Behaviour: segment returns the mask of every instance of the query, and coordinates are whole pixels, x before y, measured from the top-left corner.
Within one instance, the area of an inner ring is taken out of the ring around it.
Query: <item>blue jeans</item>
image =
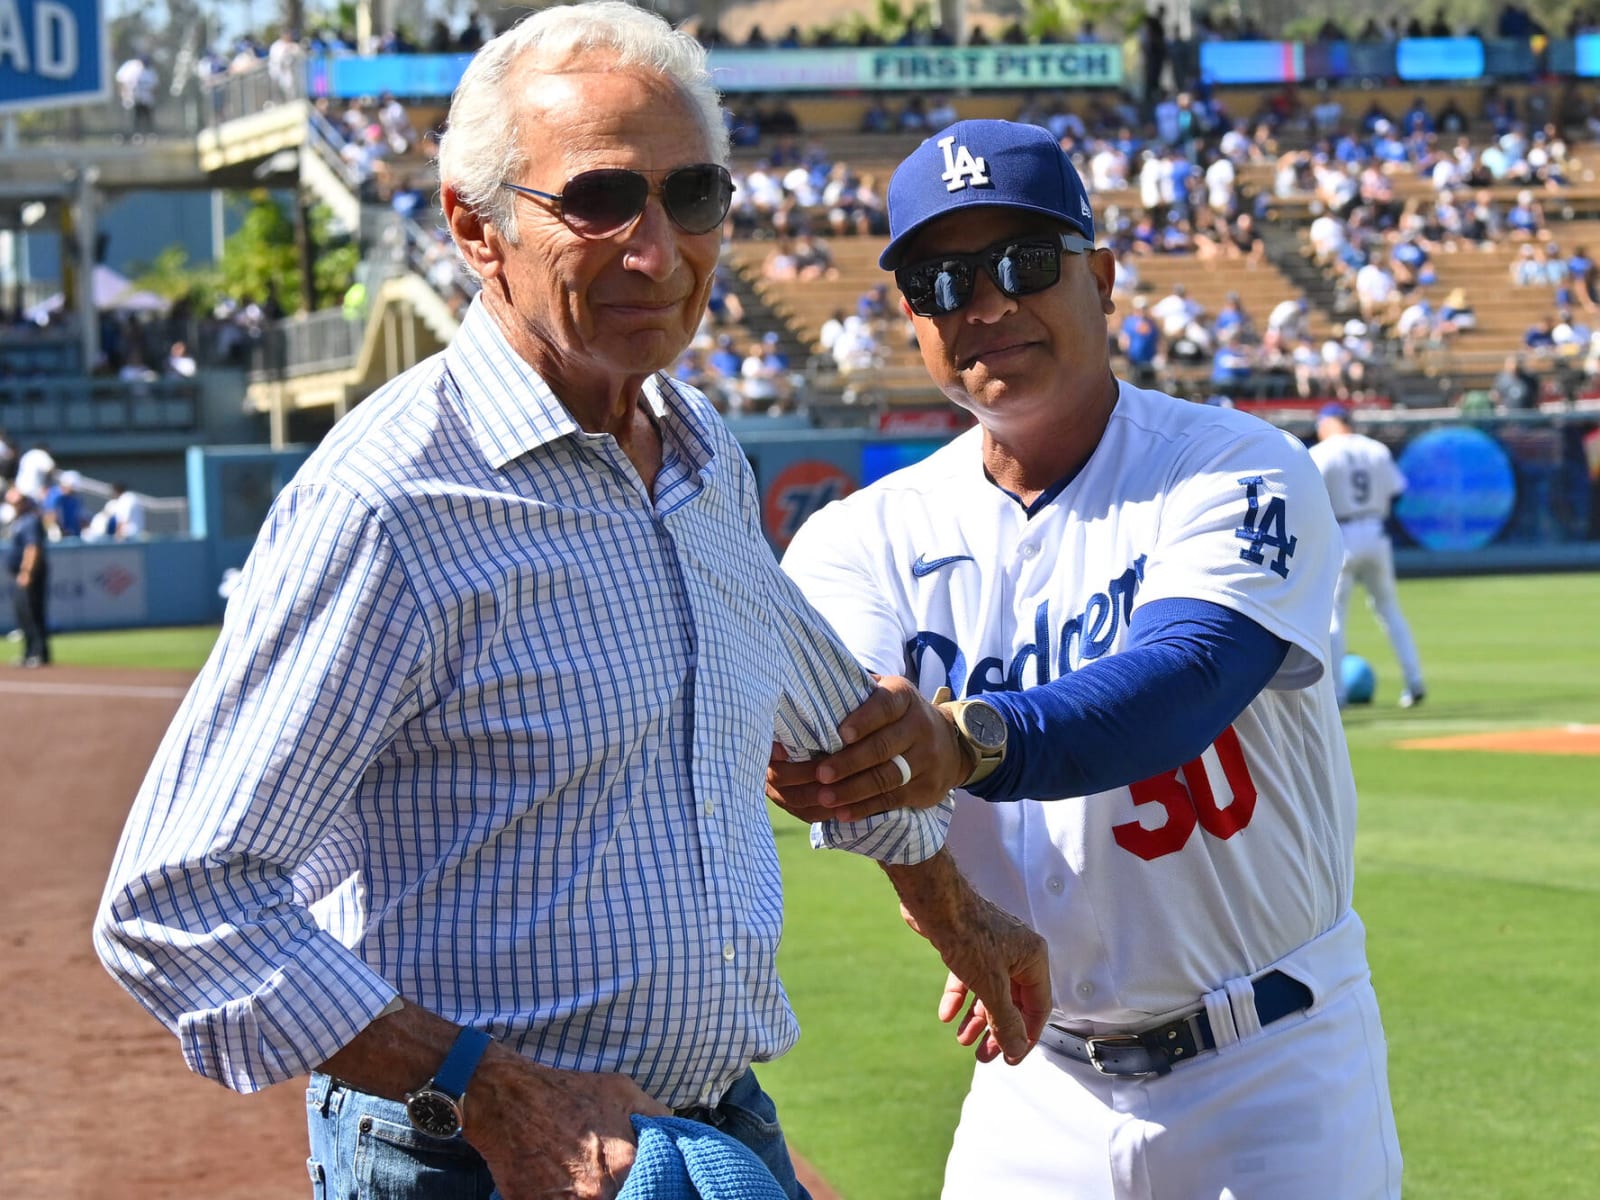
[[[464,1139],[441,1140],[421,1133],[411,1125],[402,1104],[360,1092],[324,1075],[313,1074],[307,1094],[310,1146],[308,1165],[314,1200],[493,1200],[494,1183],[485,1162]],[[791,1200],[812,1200],[796,1177],[773,1101],[762,1089],[753,1071],[748,1070],[731,1087],[716,1109],[680,1113],[704,1121],[745,1144],[767,1165]]]

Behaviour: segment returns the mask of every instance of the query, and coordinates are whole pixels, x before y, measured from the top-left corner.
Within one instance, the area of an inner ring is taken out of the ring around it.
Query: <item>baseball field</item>
[[[1600,991],[1600,574],[1405,582],[1401,592],[1429,677],[1426,704],[1401,711],[1396,665],[1364,609],[1352,613],[1350,648],[1377,667],[1376,702],[1345,713],[1362,805],[1356,903],[1369,927],[1372,964],[1391,1046],[1391,1079],[1406,1164],[1406,1195],[1417,1200],[1510,1200],[1600,1196],[1600,1045],[1584,1025]],[[0,982],[0,1117],[27,1134],[0,1140],[0,1194],[154,1200],[186,1194],[276,1200],[307,1195],[301,1092],[289,1086],[243,1100],[184,1073],[175,1043],[110,984],[90,951],[87,929],[127,802],[212,631],[181,630],[60,637],[56,670],[0,672],[0,735],[9,781],[1,794],[0,899],[8,957]],[[901,926],[887,885],[869,863],[807,850],[803,827],[779,816],[777,828],[789,893],[783,972],[806,1033],[794,1054],[762,1071],[794,1143],[848,1200],[924,1200],[937,1195],[944,1151],[963,1095],[970,1060],[932,1017],[943,973],[928,948]]]

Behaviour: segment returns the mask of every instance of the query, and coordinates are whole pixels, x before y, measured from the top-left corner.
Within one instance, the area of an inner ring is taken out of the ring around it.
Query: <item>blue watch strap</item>
[[[433,1088],[459,1101],[491,1040],[487,1032],[467,1026],[458,1035],[445,1059],[436,1072],[431,1083]]]

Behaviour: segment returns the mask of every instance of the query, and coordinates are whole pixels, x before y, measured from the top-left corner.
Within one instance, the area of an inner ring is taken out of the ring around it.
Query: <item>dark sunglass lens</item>
[[[663,182],[663,203],[670,217],[687,232],[695,234],[706,233],[717,227],[725,218],[731,201],[732,183],[726,170],[713,164],[703,164],[672,171]]]
[[[1059,248],[1045,242],[1025,242],[1006,246],[994,257],[995,277],[1003,291],[1014,297],[1036,293],[1053,286],[1059,277],[1061,258]]]
[[[648,182],[643,176],[629,170],[599,170],[580,174],[569,181],[561,194],[562,214],[568,225],[582,236],[600,237],[612,233],[637,217],[644,208],[648,195]]]
[[[973,275],[965,263],[951,262],[944,265],[934,282],[933,298],[938,310],[943,313],[953,312],[967,304],[971,300]]]
[[[968,263],[955,259],[927,261],[909,268],[901,274],[901,289],[915,313],[924,316],[940,316],[958,310],[970,301],[974,276]]]

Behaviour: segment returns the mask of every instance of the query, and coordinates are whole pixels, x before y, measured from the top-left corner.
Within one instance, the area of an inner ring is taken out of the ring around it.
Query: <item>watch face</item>
[[[406,1105],[409,1117],[413,1125],[422,1132],[441,1139],[455,1138],[461,1130],[460,1114],[454,1102],[444,1093],[426,1089],[407,1096]]]
[[[997,752],[1006,745],[1006,727],[1003,719],[995,709],[984,703],[972,703],[962,710],[964,728],[972,741],[986,752]]]

